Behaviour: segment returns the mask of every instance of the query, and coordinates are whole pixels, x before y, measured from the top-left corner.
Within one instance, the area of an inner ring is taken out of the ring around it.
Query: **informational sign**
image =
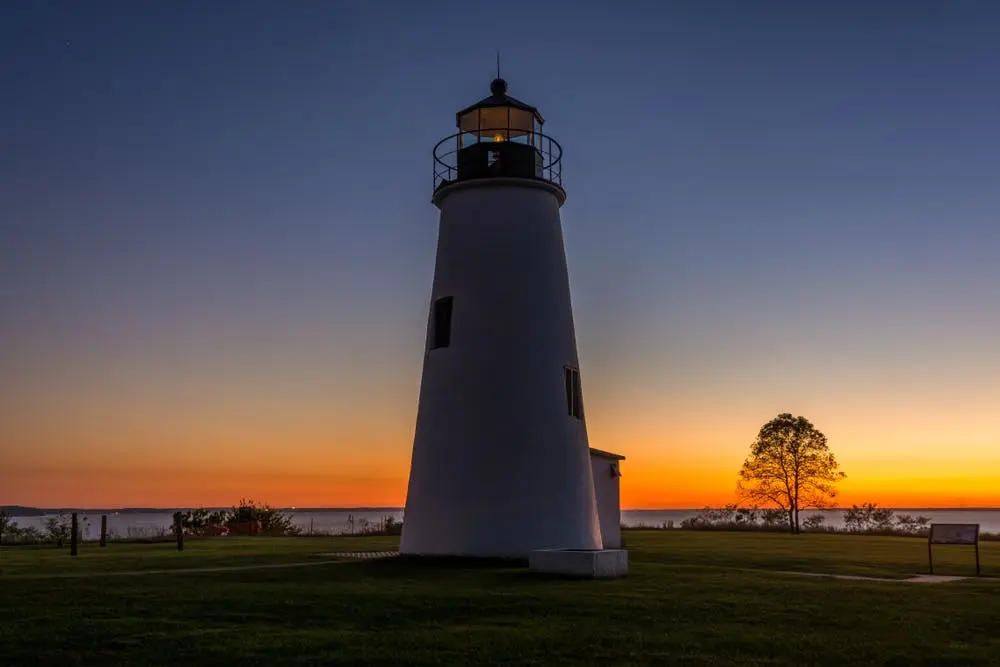
[[[930,541],[933,544],[956,544],[973,545],[978,543],[980,524],[942,524],[931,524]]]
[[[932,545],[936,544],[943,545],[959,545],[974,546],[976,562],[976,575],[980,576],[979,537],[980,524],[973,524],[931,523],[928,539],[928,553],[930,573],[934,574],[932,550]]]

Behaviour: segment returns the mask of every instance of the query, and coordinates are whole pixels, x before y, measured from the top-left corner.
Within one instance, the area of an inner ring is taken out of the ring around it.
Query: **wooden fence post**
[[[177,551],[184,551],[183,534],[183,528],[182,515],[179,511],[174,514],[174,527],[177,543]]]
[[[71,515],[71,526],[70,549],[70,555],[74,557],[78,555],[78,538],[79,534],[78,527],[78,514],[74,511]]]
[[[106,547],[107,535],[107,515],[102,515],[101,522],[100,547]]]

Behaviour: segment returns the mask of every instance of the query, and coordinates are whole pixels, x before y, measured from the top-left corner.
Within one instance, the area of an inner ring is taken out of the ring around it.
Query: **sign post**
[[[928,554],[930,574],[934,574],[932,551],[932,545],[936,544],[943,545],[967,545],[974,546],[976,562],[976,576],[980,576],[979,536],[980,524],[931,523],[928,539]]]

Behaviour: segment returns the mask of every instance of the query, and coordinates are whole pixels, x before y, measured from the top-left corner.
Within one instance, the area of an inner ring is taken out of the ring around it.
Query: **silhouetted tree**
[[[790,530],[795,533],[800,532],[799,512],[803,509],[828,507],[836,494],[835,484],[847,476],[839,470],[839,464],[828,446],[826,437],[802,416],[794,417],[789,413],[782,413],[761,428],[739,473],[738,493],[744,498],[763,505],[773,505],[785,513]]]

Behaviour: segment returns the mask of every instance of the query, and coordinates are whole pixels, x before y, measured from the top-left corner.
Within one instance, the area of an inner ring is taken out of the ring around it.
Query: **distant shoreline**
[[[0,509],[8,512],[13,516],[33,516],[71,512],[95,514],[99,513],[138,514],[169,513],[199,509],[205,509],[211,511],[230,509],[230,506],[207,507],[199,506],[182,507],[140,508],[131,507],[121,508],[92,508],[64,507],[44,508],[15,505],[0,505]],[[403,507],[277,507],[278,511],[287,512],[393,512],[402,511]]]
[[[139,508],[135,507],[117,508],[91,508],[65,507],[45,508],[15,505],[0,505],[0,509],[15,517],[26,517],[77,512],[88,514],[159,514],[200,509],[197,507]],[[282,507],[276,508],[284,512],[403,512],[404,507],[374,507],[360,506],[358,507]],[[1000,507],[980,506],[922,507],[896,507],[889,505],[879,505],[900,512],[981,511],[1000,511]],[[622,508],[622,512],[700,512],[705,506],[688,508]],[[847,511],[850,507],[836,507],[823,510],[807,510],[811,511]],[[211,511],[229,509],[221,507],[204,507]]]

